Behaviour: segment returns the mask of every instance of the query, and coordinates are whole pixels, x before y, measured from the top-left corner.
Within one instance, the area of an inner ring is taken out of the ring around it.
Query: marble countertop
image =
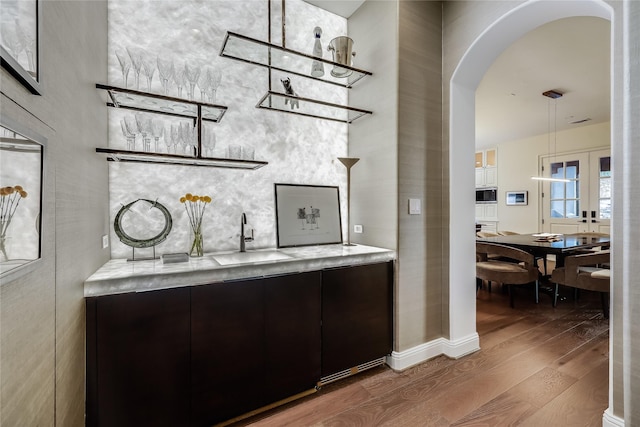
[[[338,244],[330,245],[275,249],[250,250],[245,253],[227,252],[207,254],[199,258],[190,258],[188,262],[163,264],[162,260],[129,261],[122,259],[111,259],[84,282],[84,297],[89,297],[132,292],[137,292],[207,284],[235,280],[309,271],[316,271],[329,268],[390,261],[396,258],[396,252],[388,249],[362,245],[346,246]]]

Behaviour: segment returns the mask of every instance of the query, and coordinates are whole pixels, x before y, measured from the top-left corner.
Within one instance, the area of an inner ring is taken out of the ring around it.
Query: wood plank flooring
[[[534,304],[531,290],[522,289],[517,293],[514,310],[509,307],[508,296],[495,286],[492,293],[483,288],[477,295],[477,329],[480,336],[481,350],[459,360],[437,357],[401,372],[395,372],[387,367],[379,367],[323,387],[318,393],[235,424],[235,426],[457,426],[601,426],[603,413],[608,405],[608,320],[603,318],[599,295],[583,291],[579,301],[573,301],[572,293],[566,289],[567,298],[554,309],[549,295],[541,294],[539,304]]]

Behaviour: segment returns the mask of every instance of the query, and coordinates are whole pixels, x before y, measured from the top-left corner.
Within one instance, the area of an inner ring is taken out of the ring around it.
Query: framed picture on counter
[[[39,63],[39,39],[40,5],[38,0],[21,0],[19,1],[0,1],[0,42],[0,60],[2,66],[15,78],[33,94],[41,95]]]
[[[277,243],[278,248],[287,247],[342,243],[341,219],[339,197],[339,188],[335,186],[322,186],[287,184],[281,184],[276,183],[275,188]]]

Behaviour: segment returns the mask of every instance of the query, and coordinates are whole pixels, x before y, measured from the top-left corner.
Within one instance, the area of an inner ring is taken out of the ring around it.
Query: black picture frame
[[[277,248],[318,245],[337,244],[342,244],[342,232],[340,208],[339,190],[337,186],[302,185],[294,184],[285,184],[275,183],[275,192]]]
[[[5,1],[0,1],[0,26],[2,30],[0,37],[0,64],[6,70],[30,92],[35,95],[41,95],[39,50],[40,46],[40,13],[41,9],[40,0],[22,0],[13,2]]]

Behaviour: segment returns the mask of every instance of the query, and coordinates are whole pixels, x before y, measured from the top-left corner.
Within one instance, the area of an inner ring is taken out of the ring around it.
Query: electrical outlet
[[[102,248],[104,249],[109,247],[109,239],[108,235],[103,235],[102,238]]]
[[[354,233],[363,233],[363,226],[361,225],[354,225]]]

